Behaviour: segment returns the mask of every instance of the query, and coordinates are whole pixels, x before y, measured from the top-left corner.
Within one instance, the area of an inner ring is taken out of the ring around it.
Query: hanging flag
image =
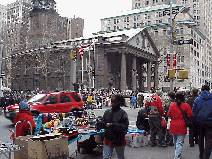
[[[82,48],[83,46],[83,44],[81,44],[78,49],[78,52],[80,56],[80,61],[83,57],[83,53],[84,49]]]
[[[55,112],[54,112],[52,116],[53,119],[56,119],[57,115]]]

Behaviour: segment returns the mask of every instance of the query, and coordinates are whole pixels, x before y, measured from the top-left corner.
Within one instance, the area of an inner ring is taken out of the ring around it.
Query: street
[[[174,147],[169,146],[169,147],[164,148],[147,146],[138,148],[134,148],[126,146],[125,149],[125,159],[173,159],[174,157]],[[77,143],[75,142],[69,145],[69,155],[70,157],[72,153],[73,157],[79,159],[94,159],[92,158],[101,159],[102,157],[102,147],[97,147],[91,155],[85,154],[81,154],[77,153],[77,158],[75,153],[74,153],[77,148]],[[12,142],[9,138],[11,134],[8,130],[14,127],[13,126],[11,122],[11,121],[5,118],[3,114],[0,117],[1,122],[0,125],[0,132],[1,136],[0,137],[0,141],[7,142]],[[184,146],[181,159],[198,159],[199,152],[198,145],[196,145],[193,147],[189,147],[188,139],[188,135],[186,135]],[[130,107],[121,107],[128,113],[128,117],[130,122],[130,126],[135,125],[136,121],[137,114],[139,110],[139,108],[133,109],[128,108]],[[103,109],[94,109],[95,115],[100,116],[102,116],[104,112],[109,107],[103,107]],[[112,157],[112,159],[118,158],[116,157],[116,153],[114,150]],[[85,135],[79,140],[82,141],[87,138],[89,137]],[[2,158],[4,158],[3,155]]]

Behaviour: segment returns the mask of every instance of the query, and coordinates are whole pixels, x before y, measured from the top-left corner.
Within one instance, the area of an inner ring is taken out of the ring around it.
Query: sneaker
[[[194,147],[194,144],[190,144],[190,147]]]
[[[154,141],[152,144],[151,142],[151,147],[153,147],[157,146],[157,145]]]
[[[168,146],[164,143],[162,143],[157,146],[159,147],[166,147]]]

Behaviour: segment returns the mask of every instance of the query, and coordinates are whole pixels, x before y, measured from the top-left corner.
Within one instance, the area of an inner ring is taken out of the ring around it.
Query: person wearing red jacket
[[[175,151],[175,158],[173,159],[180,159],[183,148],[184,140],[185,136],[187,133],[187,127],[182,113],[186,114],[188,118],[191,118],[192,116],[192,111],[190,106],[186,103],[184,103],[184,93],[182,92],[177,92],[176,95],[176,102],[172,103],[167,114],[168,117],[171,117],[171,119],[169,133],[172,134],[173,134],[173,139]],[[180,107],[182,111],[183,112],[181,112],[179,108]]]
[[[19,112],[17,113],[15,118],[13,122],[15,124],[19,121],[23,121],[25,120],[30,122],[32,127],[32,131],[34,131],[35,127],[35,124],[31,116],[30,107],[27,102],[22,101],[21,103],[20,101],[19,108]],[[26,122],[20,122],[22,123],[18,123],[16,129],[16,136],[14,137],[23,136],[27,135],[30,128],[29,124]]]
[[[147,100],[145,104],[146,111],[148,115],[149,119],[150,131],[150,136],[151,146],[153,147],[157,145],[156,140],[156,136],[158,132],[159,139],[158,146],[161,147],[166,147],[165,140],[165,135],[161,126],[161,121],[163,114],[163,109],[162,102],[159,96],[160,95],[163,93],[160,91],[156,91],[156,94],[154,94],[148,99]]]

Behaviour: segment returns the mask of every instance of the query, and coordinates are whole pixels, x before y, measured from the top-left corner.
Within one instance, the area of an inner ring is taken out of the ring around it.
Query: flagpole
[[[91,74],[90,69],[91,69],[90,64],[90,45],[89,47],[89,92],[91,92],[91,79],[90,72]]]

